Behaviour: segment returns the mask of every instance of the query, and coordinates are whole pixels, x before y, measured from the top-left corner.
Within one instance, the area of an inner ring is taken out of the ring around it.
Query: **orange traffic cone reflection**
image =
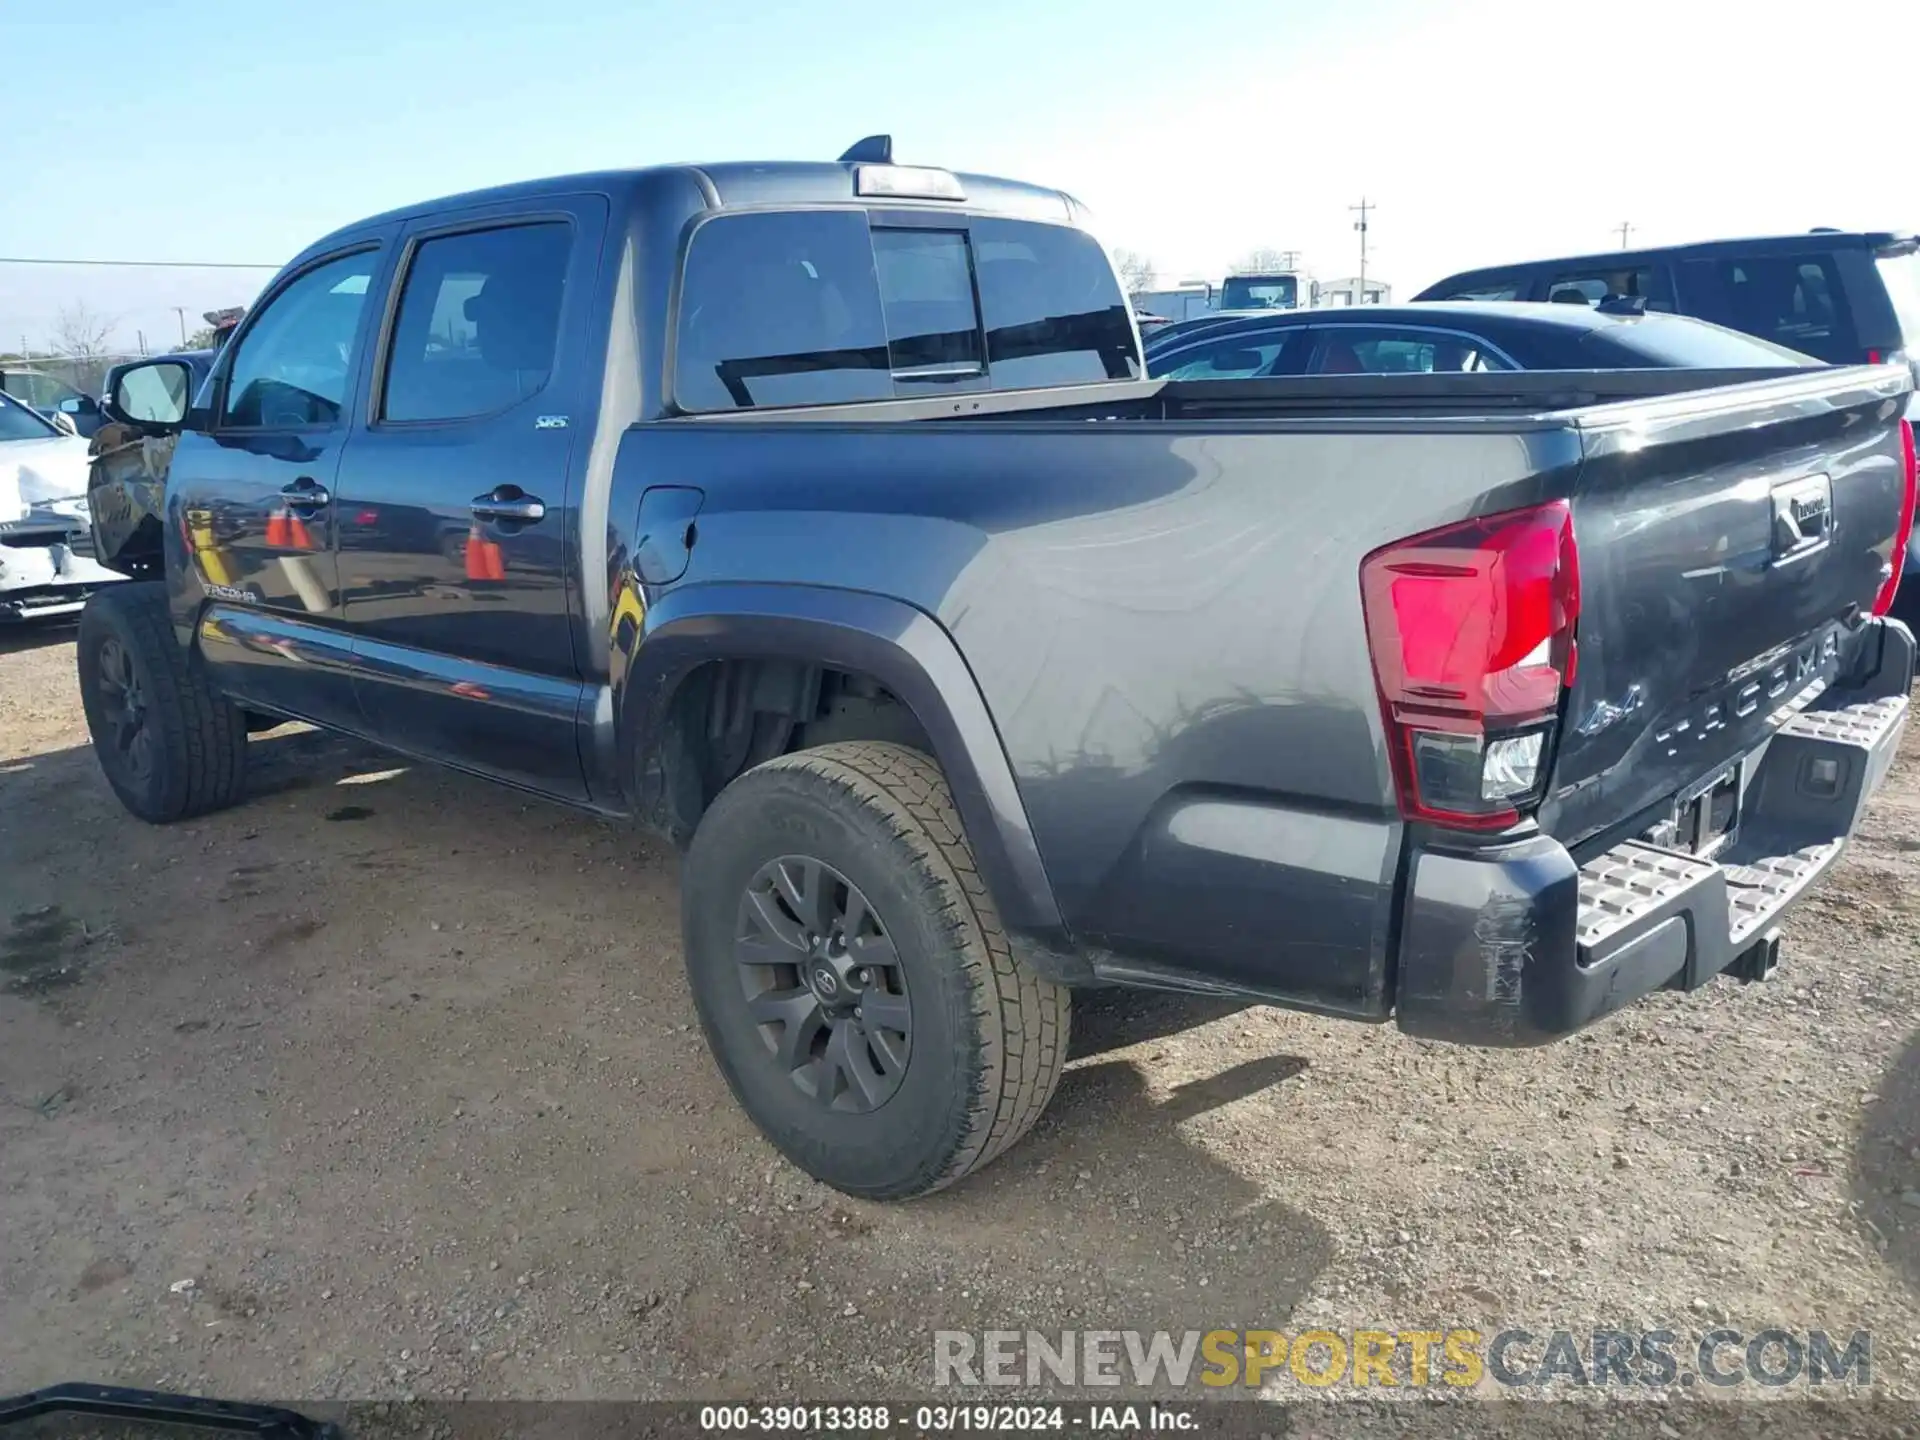
[[[268,547],[275,549],[311,550],[316,548],[302,518],[283,508],[275,512],[269,517],[266,528],[266,542]]]
[[[465,550],[466,577],[470,580],[504,581],[504,560],[499,544],[484,538],[476,525],[470,531]]]

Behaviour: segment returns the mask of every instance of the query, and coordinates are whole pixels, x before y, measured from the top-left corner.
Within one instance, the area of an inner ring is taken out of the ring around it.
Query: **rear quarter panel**
[[[805,584],[892,595],[935,618],[956,641],[991,710],[1064,919],[1080,941],[1125,965],[1174,965],[1301,1003],[1352,1014],[1383,1014],[1391,898],[1401,842],[1358,594],[1359,560],[1378,544],[1488,508],[1511,508],[1564,492],[1579,454],[1570,431],[1515,422],[1361,422],[841,424],[656,424],[629,432],[620,466],[650,483],[698,483],[705,491],[692,560],[678,587],[730,581]]]

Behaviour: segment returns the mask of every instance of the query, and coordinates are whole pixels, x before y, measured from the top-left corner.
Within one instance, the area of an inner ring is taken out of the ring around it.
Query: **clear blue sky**
[[[1628,219],[1636,244],[1814,225],[1920,227],[1920,183],[1907,90],[1920,43],[1920,5],[1908,0],[1838,0],[1790,11],[1649,1],[1186,0],[968,0],[968,4],[740,0],[708,7],[629,0],[396,0],[306,4],[0,0],[0,255],[277,262],[333,226],[393,205],[519,177],[670,160],[831,157],[863,133],[891,130],[902,158],[1059,184],[1092,205],[1108,243],[1149,253],[1165,278],[1215,276],[1255,246],[1295,248],[1322,278],[1352,274],[1358,259],[1347,206],[1365,196],[1377,203],[1371,268],[1404,295],[1454,267],[1609,245]],[[47,339],[61,308],[79,301],[114,321],[119,340],[177,341],[176,304],[197,311],[250,299],[267,273],[0,268],[0,348]]]

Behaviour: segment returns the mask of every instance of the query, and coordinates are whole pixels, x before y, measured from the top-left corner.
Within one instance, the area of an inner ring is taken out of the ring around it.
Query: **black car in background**
[[[1813,357],[1712,324],[1677,316],[1641,313],[1638,301],[1612,301],[1596,308],[1561,304],[1435,303],[1281,312],[1254,312],[1203,318],[1168,327],[1146,338],[1145,355],[1151,376],[1187,380],[1345,374],[1469,373],[1486,371],[1691,368],[1715,370],[1775,369],[1818,365]]]
[[[1816,230],[1805,234],[1730,240],[1542,260],[1484,268],[1452,275],[1420,292],[1415,301],[1541,301],[1591,304],[1611,295],[1642,297],[1649,310],[1698,317],[1841,365],[1907,360],[1920,378],[1920,237],[1904,233]]]

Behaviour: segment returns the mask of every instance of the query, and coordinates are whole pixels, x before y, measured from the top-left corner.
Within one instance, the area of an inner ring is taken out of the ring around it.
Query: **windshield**
[[[1291,309],[1297,306],[1298,286],[1296,276],[1230,276],[1223,285],[1220,309],[1225,310],[1272,309]]]
[[[0,441],[29,440],[41,440],[61,434],[54,426],[20,403],[0,391]]]
[[[1911,251],[1905,253],[1877,258],[1876,267],[1885,285],[1901,331],[1901,348],[1911,352],[1920,350],[1920,251]]]

